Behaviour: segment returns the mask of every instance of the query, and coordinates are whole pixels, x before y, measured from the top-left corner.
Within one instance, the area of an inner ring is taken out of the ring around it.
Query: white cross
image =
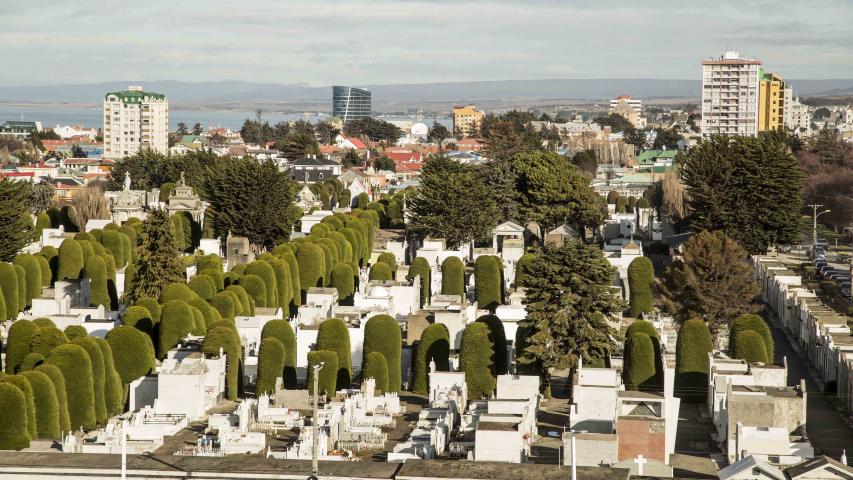
[[[649,461],[642,456],[644,455],[638,455],[636,459],[633,460],[636,465],[637,463],[638,469],[638,475],[641,476],[644,474],[644,465]]]

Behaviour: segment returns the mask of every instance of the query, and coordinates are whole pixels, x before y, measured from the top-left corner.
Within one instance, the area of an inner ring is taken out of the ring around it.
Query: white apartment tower
[[[111,92],[106,94],[103,102],[104,124],[103,134],[104,140],[104,154],[105,158],[118,159],[148,149],[168,155],[168,100],[165,95],[151,92],[145,92],[140,86],[129,86],[127,91]]]
[[[761,62],[759,60],[743,58],[738,51],[728,50],[719,58],[702,61],[703,76],[701,133],[705,137],[715,134],[756,136],[758,132],[759,106],[759,83]]]

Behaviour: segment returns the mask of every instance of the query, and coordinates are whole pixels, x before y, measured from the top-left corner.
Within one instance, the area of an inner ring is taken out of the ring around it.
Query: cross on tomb
[[[638,471],[638,475],[641,476],[644,474],[644,466],[648,461],[647,459],[642,456],[644,455],[639,455],[633,460],[636,465],[637,463]]]

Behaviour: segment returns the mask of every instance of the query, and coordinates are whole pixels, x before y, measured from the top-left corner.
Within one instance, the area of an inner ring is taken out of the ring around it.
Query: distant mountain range
[[[379,85],[362,85],[373,93],[374,105],[446,102],[450,103],[488,101],[546,100],[551,99],[582,100],[603,100],[623,94],[645,99],[677,98],[682,99],[699,98],[701,87],[700,80],[630,79],[551,79],[547,80],[513,80]],[[181,104],[274,103],[301,104],[329,103],[331,99],[331,86],[317,87],[304,84],[282,84],[235,81],[205,82],[161,81],[134,81],[46,86],[14,86],[0,87],[0,102],[53,102],[98,104],[106,92],[126,89],[128,85],[141,85],[147,90],[166,94],[172,102]],[[813,80],[795,80],[789,80],[798,96],[835,96],[853,93],[853,79]]]

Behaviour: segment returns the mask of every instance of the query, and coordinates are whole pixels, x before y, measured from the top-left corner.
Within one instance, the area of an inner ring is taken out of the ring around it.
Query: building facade
[[[785,111],[787,106],[785,102],[786,92],[790,92],[786,85],[785,81],[779,76],[775,74],[762,71],[760,75],[759,90],[759,131],[765,131],[778,130],[784,128],[785,124]]]
[[[168,144],[168,100],[164,94],[145,92],[140,86],[131,86],[125,91],[106,93],[103,104],[104,122],[103,136],[104,140],[104,157],[116,159],[135,154],[144,150],[150,150],[165,154],[169,153]]]
[[[718,58],[702,61],[703,78],[701,134],[706,137],[714,134],[756,136],[759,130],[759,86],[761,61],[742,57],[738,51],[730,50]]]
[[[610,101],[610,107],[609,114],[616,114],[620,115],[630,122],[634,127],[642,129],[646,127],[646,120],[642,115],[642,101],[639,99],[635,99],[628,95],[623,95]]]
[[[485,114],[479,110],[473,105],[461,106],[454,106],[453,111],[453,130],[454,134],[458,134],[467,135],[474,128],[479,129]]]
[[[20,140],[29,138],[34,133],[40,133],[43,129],[40,122],[18,121],[7,121],[0,125],[0,135],[5,136],[11,136]]]
[[[372,105],[371,92],[365,89],[347,86],[333,86],[333,95],[332,116],[340,119],[345,123],[352,120],[356,120],[370,117]]]

